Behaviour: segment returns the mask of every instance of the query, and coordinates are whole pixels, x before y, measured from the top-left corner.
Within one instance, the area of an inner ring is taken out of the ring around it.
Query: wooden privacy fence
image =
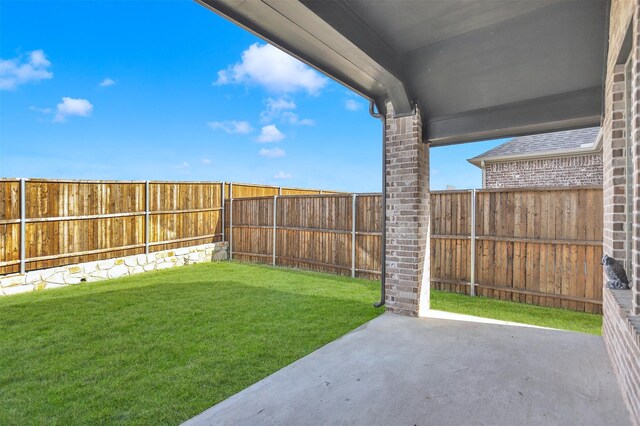
[[[218,241],[229,241],[233,259],[323,271],[372,279],[380,279],[382,210],[380,194],[347,194],[290,188],[218,182],[81,181],[31,179],[2,179],[0,183],[0,274],[5,274],[170,249]],[[561,189],[513,189],[458,191],[436,191],[431,193],[431,285],[436,289],[592,312],[601,312],[602,288],[602,190],[598,188],[565,188]]]
[[[223,207],[222,199],[232,194],[235,198],[259,195],[310,193],[322,193],[322,191],[246,184],[214,182],[100,181],[25,179],[1,179],[0,184],[0,275],[130,255],[146,253],[224,240]]]
[[[431,193],[431,285],[436,289],[591,312],[601,312],[602,288],[602,190],[598,188],[564,189],[523,189],[452,191],[437,191]],[[267,197],[226,200],[226,230],[233,258],[244,261],[302,268],[374,279],[380,279],[381,196],[377,194],[340,194],[327,196]]]
[[[439,191],[431,193],[431,280],[433,288],[469,294],[475,293],[489,297],[591,312],[601,312],[602,298],[602,224],[603,210],[602,189],[598,187],[553,189],[505,189],[469,191]]]
[[[377,194],[335,194],[329,195],[274,196],[226,200],[225,208],[228,239],[232,258],[240,260],[282,266],[301,268],[372,279],[380,279],[380,243],[381,223],[381,197]]]

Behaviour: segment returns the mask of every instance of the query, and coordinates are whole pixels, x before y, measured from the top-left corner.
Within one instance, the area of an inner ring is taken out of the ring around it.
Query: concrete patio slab
[[[583,334],[514,324],[446,313],[432,312],[431,317],[419,319],[387,314],[381,316],[187,421],[186,425],[549,425],[628,425],[630,420],[609,363],[602,338]]]

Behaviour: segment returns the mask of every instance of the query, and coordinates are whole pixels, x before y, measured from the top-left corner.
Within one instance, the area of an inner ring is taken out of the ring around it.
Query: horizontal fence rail
[[[224,240],[223,211],[223,201],[232,185],[237,198],[267,193],[304,193],[321,194],[323,190],[315,190],[217,182],[116,181],[28,179],[0,179],[0,275],[14,273],[129,255],[141,254]]]

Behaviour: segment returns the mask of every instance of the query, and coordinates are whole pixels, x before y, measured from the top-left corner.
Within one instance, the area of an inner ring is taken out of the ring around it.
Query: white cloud
[[[201,160],[202,163],[206,165],[208,165],[212,163],[211,159],[205,158]]]
[[[292,175],[290,173],[286,173],[282,171],[280,171],[275,175],[272,177],[275,179],[288,179],[292,178]]]
[[[345,108],[350,111],[357,111],[361,109],[362,105],[361,103],[353,99],[349,99],[345,101]]]
[[[234,120],[230,121],[221,121],[223,122],[215,121],[206,123],[213,129],[216,130],[220,129],[230,134],[246,134],[250,133],[253,129],[248,121],[237,121]]]
[[[274,93],[290,93],[302,90],[312,94],[317,94],[326,85],[328,80],[316,71],[289,55],[269,44],[263,45],[255,42],[246,50],[242,52],[241,61],[218,72],[218,78],[213,85],[236,84],[242,84],[259,85]]]
[[[285,151],[277,147],[274,148],[266,149],[261,149],[259,152],[260,155],[265,157],[272,158],[276,158],[283,157],[286,155]]]
[[[112,86],[116,84],[116,81],[110,78],[106,78],[100,82],[99,85],[101,87],[108,87]]]
[[[39,49],[34,51],[33,51],[29,53],[30,58],[30,62],[33,66],[38,67],[47,67],[51,65],[50,61],[47,60],[43,50]]]
[[[78,99],[67,97],[63,97],[62,102],[57,105],[56,114],[53,120],[55,122],[64,122],[68,116],[81,116],[85,117],[90,115],[93,110],[93,106],[87,99]]]
[[[297,108],[297,106],[294,101],[284,97],[278,98],[268,98],[265,102],[267,108],[260,113],[260,120],[264,123],[269,123],[279,119],[282,123],[294,125],[304,125],[311,126],[315,124],[314,120],[310,119],[300,119],[299,114],[291,112]]]
[[[275,99],[269,98],[265,101],[266,109],[260,113],[260,120],[266,123],[270,122],[277,118],[285,111],[289,110],[293,110],[297,108],[297,106],[294,101],[283,97]]]
[[[305,118],[307,119],[300,119],[296,113],[288,112],[289,111],[282,113],[282,121],[289,124],[296,125],[302,125],[311,126],[315,125],[315,121],[311,119]]]
[[[258,142],[263,143],[273,142],[277,142],[285,138],[285,135],[273,124],[262,127],[261,132],[257,139]]]
[[[30,105],[29,110],[36,112],[38,112],[44,114],[49,114],[52,112],[51,108],[41,108],[33,106],[31,106]]]
[[[35,50],[25,55],[21,55],[15,58],[6,60],[0,59],[0,90],[14,90],[21,84],[49,79],[53,78],[53,73],[47,70],[51,65],[43,50]]]

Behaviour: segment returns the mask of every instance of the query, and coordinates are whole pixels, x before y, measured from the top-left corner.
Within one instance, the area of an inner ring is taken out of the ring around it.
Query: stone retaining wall
[[[15,294],[95,281],[126,276],[149,271],[165,269],[189,264],[228,259],[228,245],[225,241],[195,246],[157,252],[146,255],[144,254],[65,266],[28,272],[24,274],[14,274],[0,277],[0,296]]]

